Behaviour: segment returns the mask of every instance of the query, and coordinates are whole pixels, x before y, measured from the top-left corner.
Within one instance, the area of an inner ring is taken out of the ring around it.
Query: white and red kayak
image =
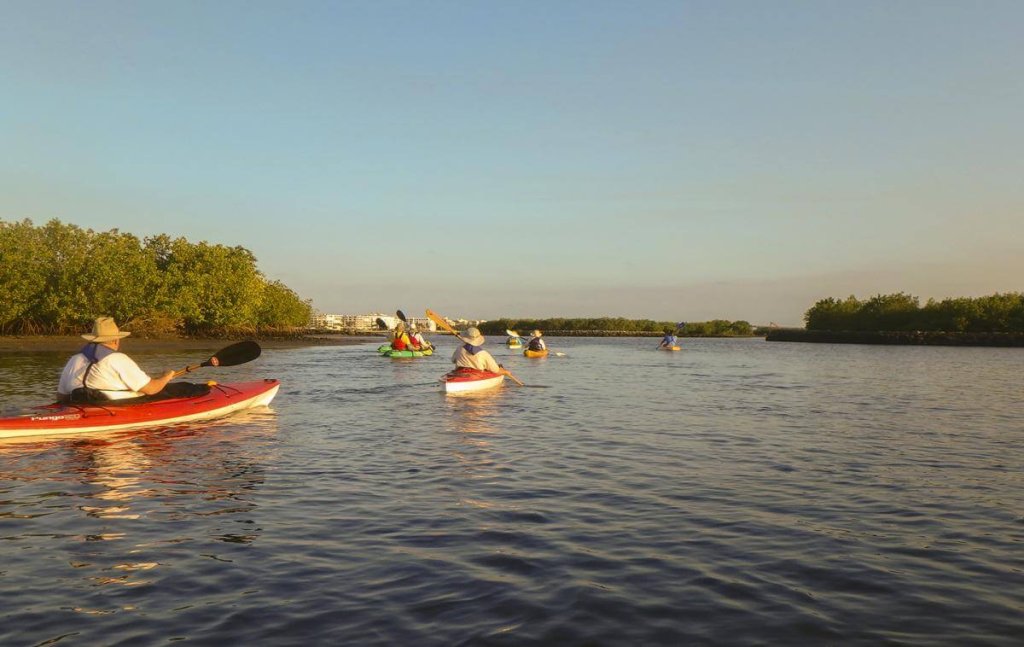
[[[487,390],[502,385],[505,376],[487,371],[462,367],[458,367],[441,378],[445,394],[464,393]]]
[[[197,396],[170,398],[133,404],[119,404],[115,401],[85,404],[53,404],[34,408],[23,414],[0,418],[0,438],[46,435],[60,435],[133,429],[207,420],[220,417],[244,409],[269,404],[278,392],[280,382],[274,378],[260,381],[226,384],[212,384],[209,393]]]

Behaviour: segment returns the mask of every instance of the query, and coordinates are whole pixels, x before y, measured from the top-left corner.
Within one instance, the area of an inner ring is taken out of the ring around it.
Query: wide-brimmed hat
[[[474,327],[470,327],[462,334],[463,341],[473,346],[480,346],[484,344],[485,340],[484,336],[480,332],[478,328]]]
[[[106,342],[111,341],[129,336],[131,332],[121,332],[112,317],[99,317],[94,321],[92,334],[82,334],[81,337],[91,342]]]
[[[535,330],[531,333],[531,337],[535,337],[534,338],[542,336],[542,332],[539,330]]]

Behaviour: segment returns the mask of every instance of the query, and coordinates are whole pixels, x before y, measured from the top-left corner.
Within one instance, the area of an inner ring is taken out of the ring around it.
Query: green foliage
[[[0,302],[0,332],[8,331],[12,326],[17,326],[17,332],[29,332],[32,327],[33,306],[38,303],[46,288],[46,260],[42,254],[43,246],[41,231],[35,228],[28,219],[17,223],[0,222],[0,286],[4,292]]]
[[[754,332],[753,328],[749,322],[743,321],[713,320],[706,322],[687,323],[682,333],[682,336],[693,337],[720,337],[743,336],[752,336]]]
[[[209,333],[230,329],[276,328],[303,325],[308,319],[311,307],[283,283],[266,279],[258,269],[254,255],[246,248],[200,243],[160,235],[140,241],[136,236],[118,231],[96,232],[54,220],[36,228],[30,220],[12,223],[0,220],[0,284],[5,294],[0,303],[0,332],[78,332],[100,313],[112,316],[121,324],[132,322],[142,331],[159,334],[170,332]]]
[[[831,298],[820,300],[804,314],[807,330],[840,331],[926,331],[983,333],[1000,332],[1024,332],[1024,293],[997,294],[975,298],[949,298],[941,301],[929,300],[922,308],[917,298],[903,293],[878,295],[862,302],[852,295],[843,301]]]
[[[484,334],[503,335],[506,329],[514,330],[525,335],[535,329],[545,331],[572,332],[609,333],[645,335],[660,334],[667,330],[675,332],[677,323],[644,319],[630,319],[614,317],[597,318],[504,319],[485,322],[480,325],[480,329]],[[686,337],[711,337],[750,336],[754,334],[753,328],[747,321],[735,321],[716,320],[709,322],[688,323],[676,334]]]
[[[309,322],[312,312],[312,306],[310,302],[301,300],[295,292],[279,281],[273,281],[264,284],[261,303],[257,313],[257,323],[263,326],[301,326]]]
[[[257,269],[254,256],[243,247],[230,247],[202,242],[195,245],[180,237],[171,242],[164,272],[164,302],[160,307],[184,322],[185,330],[194,334],[222,328],[253,326],[257,321],[257,310],[262,298],[264,279]]]

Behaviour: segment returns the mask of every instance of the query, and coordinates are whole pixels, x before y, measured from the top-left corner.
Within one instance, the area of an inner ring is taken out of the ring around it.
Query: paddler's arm
[[[168,370],[160,378],[151,378],[149,382],[138,391],[146,395],[153,395],[158,393],[163,390],[166,385],[171,381],[175,375],[175,370]]]

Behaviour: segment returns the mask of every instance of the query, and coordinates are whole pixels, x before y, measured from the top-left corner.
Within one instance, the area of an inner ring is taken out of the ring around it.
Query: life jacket
[[[62,394],[60,400],[74,403],[84,403],[110,400],[105,391],[131,391],[131,389],[96,389],[88,386],[88,378],[93,368],[101,361],[119,352],[95,342],[89,342],[79,352],[90,362],[81,378],[82,386],[75,388],[68,394]]]
[[[529,342],[528,345],[529,350],[538,351],[546,349],[541,340],[541,337],[532,337]]]
[[[482,346],[473,346],[468,343],[464,343],[463,347],[470,355],[474,355],[484,349]]]

